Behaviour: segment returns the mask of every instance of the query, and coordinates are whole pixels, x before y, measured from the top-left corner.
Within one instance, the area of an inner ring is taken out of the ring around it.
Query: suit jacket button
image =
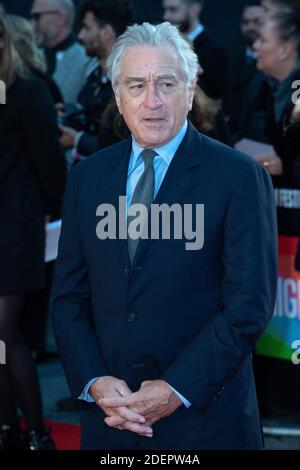
[[[127,274],[129,274],[129,267],[127,266],[124,267],[124,272]]]
[[[127,321],[129,322],[133,322],[135,321],[137,317],[135,313],[131,312],[127,314]]]

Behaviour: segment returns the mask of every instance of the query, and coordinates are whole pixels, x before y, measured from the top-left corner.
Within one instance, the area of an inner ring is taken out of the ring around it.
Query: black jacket
[[[207,95],[215,99],[222,99],[227,98],[228,92],[228,69],[227,58],[225,52],[222,48],[216,46],[205,31],[196,37],[193,43],[194,50],[198,57],[200,64],[204,71],[204,73],[199,80],[199,84]]]
[[[63,152],[59,144],[54,105],[46,84],[40,79],[36,77],[25,79],[17,78],[14,84],[7,91],[7,104],[0,106],[0,257],[0,295],[32,291],[43,286],[44,262],[45,214],[53,215],[59,212],[64,186],[66,169]]]

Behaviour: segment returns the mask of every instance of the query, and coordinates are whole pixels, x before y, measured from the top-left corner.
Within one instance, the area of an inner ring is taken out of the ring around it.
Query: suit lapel
[[[182,142],[172,160],[166,174],[161,186],[153,202],[155,204],[160,204],[165,203],[170,206],[175,203],[181,203],[196,184],[201,172],[201,167],[203,160],[203,156],[201,151],[202,137],[190,123],[189,124],[186,134]],[[146,240],[140,240],[134,260],[134,265],[138,262],[153,241],[150,238]],[[150,213],[149,220],[150,222]]]
[[[98,192],[99,195],[98,200],[98,204],[104,203],[106,204],[110,204],[116,209],[116,232],[119,246],[124,264],[129,266],[129,261],[127,243],[127,239],[119,239],[119,197],[122,196],[126,197],[126,185],[127,181],[128,165],[131,151],[132,141],[130,136],[124,143],[121,152],[117,150],[109,157],[108,164],[107,178],[105,186],[99,183]],[[122,215],[126,219],[126,213]]]

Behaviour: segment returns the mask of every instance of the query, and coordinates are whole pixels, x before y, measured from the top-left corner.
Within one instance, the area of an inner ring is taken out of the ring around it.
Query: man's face
[[[253,46],[257,54],[257,68],[265,73],[270,76],[276,78],[278,68],[280,68],[283,59],[282,56],[282,40],[281,42],[278,36],[278,33],[272,21],[266,21],[262,26],[259,37],[255,42]]]
[[[164,21],[168,21],[172,24],[179,25],[182,31],[185,32],[189,30],[190,24],[189,9],[187,4],[182,0],[163,0],[164,15],[163,16]]]
[[[161,146],[172,140],[181,128],[192,105],[194,90],[194,84],[188,89],[175,52],[168,48],[138,46],[127,48],[121,63],[118,92],[116,99],[120,112],[123,116],[127,125],[139,145],[145,148],[153,148]]]
[[[32,6],[31,13],[31,19],[36,33],[37,41],[40,46],[49,47],[49,46],[58,34],[59,32],[62,13],[60,10],[54,8],[53,3],[49,0],[35,0]]]
[[[242,17],[241,29],[244,37],[249,45],[252,45],[259,35],[259,30],[261,26],[262,21],[265,14],[264,9],[260,6],[249,6],[244,9]]]
[[[100,58],[104,56],[105,50],[105,44],[103,36],[103,27],[99,26],[95,17],[92,12],[87,12],[83,20],[81,28],[78,35],[78,39],[82,42],[86,50],[86,54],[91,57],[95,57],[95,56]]]

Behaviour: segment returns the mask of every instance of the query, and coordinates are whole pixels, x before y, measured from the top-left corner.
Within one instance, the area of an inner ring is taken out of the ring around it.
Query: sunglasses
[[[44,11],[38,12],[34,12],[30,14],[30,19],[36,21],[36,22],[40,20],[41,17],[47,14],[56,14],[57,12],[57,10],[46,10]]]

